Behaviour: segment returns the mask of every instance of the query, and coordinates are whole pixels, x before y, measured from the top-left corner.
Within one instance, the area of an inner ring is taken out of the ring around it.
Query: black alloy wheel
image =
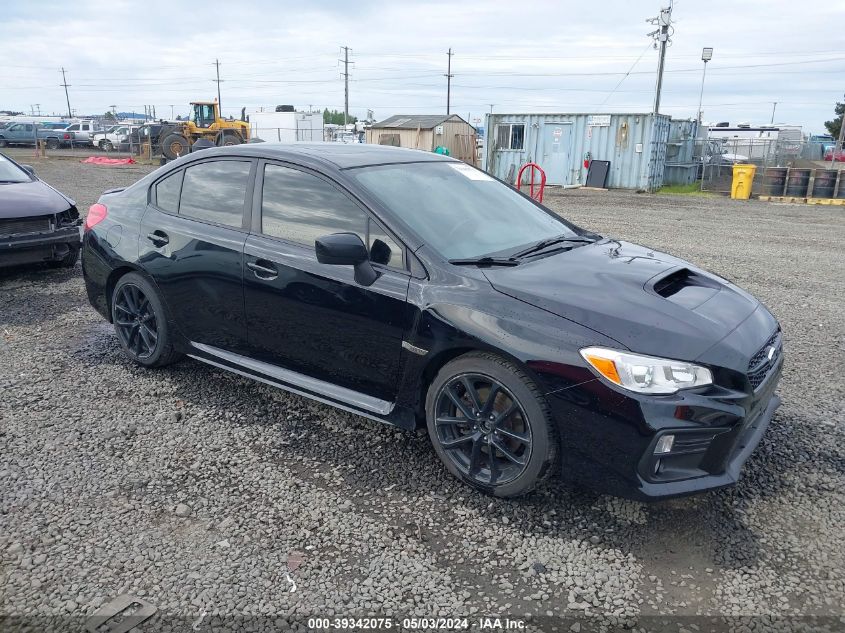
[[[494,486],[508,483],[519,477],[527,466],[532,451],[532,432],[523,407],[506,387],[491,377],[479,374],[462,374],[453,378],[441,387],[437,397],[435,424],[438,442],[458,470],[483,485]]]
[[[499,356],[485,352],[472,352],[456,358],[442,367],[429,385],[425,407],[427,428],[435,451],[449,472],[470,486],[497,497],[514,497],[526,494],[555,472],[560,445],[557,427],[552,419],[546,399],[534,380],[518,365]]]
[[[148,298],[138,286],[127,282],[117,289],[114,300],[114,325],[124,347],[139,361],[147,360],[155,353],[158,343],[158,327],[156,315]]]

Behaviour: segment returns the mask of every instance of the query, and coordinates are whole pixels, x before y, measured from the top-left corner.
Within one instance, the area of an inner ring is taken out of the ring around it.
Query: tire
[[[190,143],[185,137],[180,134],[175,133],[171,133],[165,136],[161,144],[161,151],[164,156],[172,160],[189,153],[190,149]]]
[[[161,367],[172,363],[179,359],[181,355],[173,349],[171,333],[172,328],[163,305],[154,286],[141,275],[133,272],[125,275],[119,279],[112,293],[111,302],[111,315],[119,343],[125,355],[131,360],[145,367]]]
[[[517,366],[493,354],[477,352],[458,357],[441,368],[429,387],[426,399],[426,418],[428,431],[435,451],[450,473],[465,483],[487,494],[507,498],[525,495],[554,472],[559,451],[559,437],[544,397],[530,377]],[[461,390],[469,382],[475,394],[474,400],[468,389]],[[491,403],[489,398],[494,385],[499,385]],[[464,406],[459,407],[455,398]]]
[[[68,254],[66,256],[59,260],[49,262],[49,266],[53,268],[73,268],[78,260],[80,249],[78,246],[70,246]]]
[[[5,147],[9,144],[8,143],[6,139],[4,138],[0,138],[0,148]]]
[[[231,132],[229,133],[223,133],[219,134],[216,140],[216,144],[219,146],[231,146],[236,145],[244,143],[242,139],[237,133]]]
[[[46,140],[46,148],[52,150],[58,149],[60,146],[59,140],[55,138],[50,138]]]
[[[114,147],[110,140],[105,140],[100,143],[100,148],[104,151],[106,152],[110,152],[114,150]]]

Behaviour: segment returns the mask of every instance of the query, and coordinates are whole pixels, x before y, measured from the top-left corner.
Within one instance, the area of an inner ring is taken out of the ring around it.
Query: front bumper
[[[775,392],[782,372],[783,358],[781,354],[758,389],[711,387],[683,391],[667,396],[645,396],[614,389],[584,368],[569,374],[564,381],[546,371],[540,380],[549,388],[546,396],[561,439],[562,474],[565,478],[600,492],[637,500],[649,501],[688,495],[735,484],[740,477],[743,466],[759,443],[781,402]],[[676,436],[671,453],[655,455],[655,448],[660,437],[669,434]]]
[[[81,239],[82,227],[77,225],[60,227],[52,231],[37,233],[28,233],[0,236],[0,267],[61,260],[66,256],[71,248],[79,249],[81,245]]]

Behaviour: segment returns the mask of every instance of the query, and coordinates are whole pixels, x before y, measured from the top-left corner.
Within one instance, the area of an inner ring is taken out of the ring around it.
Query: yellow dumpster
[[[733,177],[731,189],[731,198],[736,199],[749,199],[752,191],[752,185],[756,169],[756,165],[750,164],[735,164],[733,167]]]

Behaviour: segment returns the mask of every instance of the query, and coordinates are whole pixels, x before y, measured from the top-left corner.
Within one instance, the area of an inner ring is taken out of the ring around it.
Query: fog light
[[[671,452],[672,447],[674,442],[674,435],[668,434],[660,437],[656,445],[654,450],[654,454],[663,454]]]

